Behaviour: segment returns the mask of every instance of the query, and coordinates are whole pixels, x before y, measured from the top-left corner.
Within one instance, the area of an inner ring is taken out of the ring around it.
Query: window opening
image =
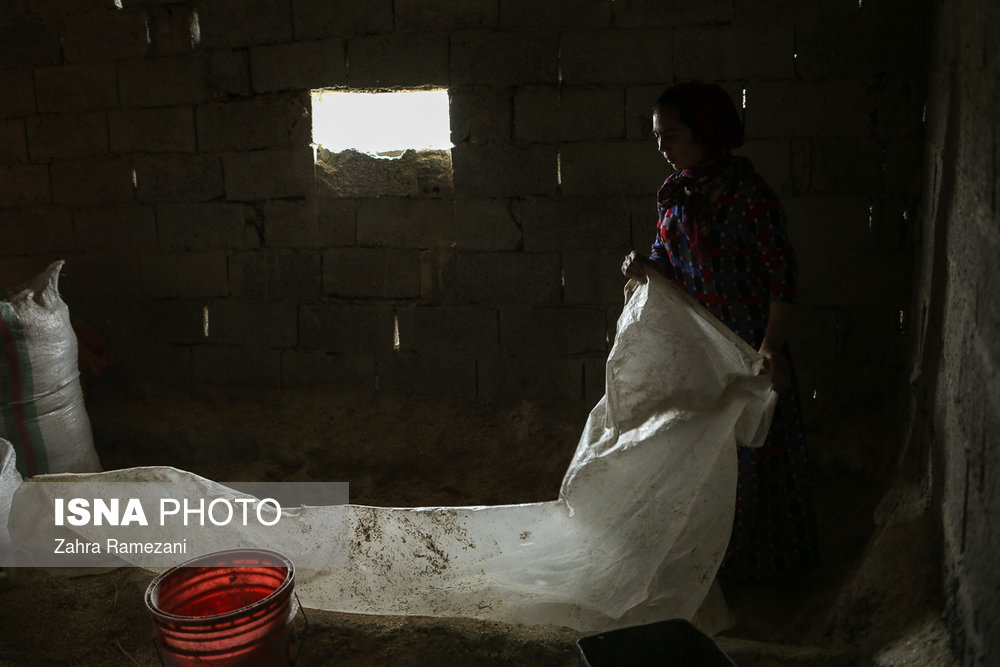
[[[386,158],[397,158],[406,150],[450,150],[453,145],[450,138],[449,98],[447,89],[382,92],[327,90],[318,90],[312,92],[313,124],[313,144],[335,153],[352,149],[359,152]]]

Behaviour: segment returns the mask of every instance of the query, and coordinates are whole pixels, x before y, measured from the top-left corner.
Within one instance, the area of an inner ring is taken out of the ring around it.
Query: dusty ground
[[[125,393],[106,389],[87,397],[97,447],[105,468],[166,464],[219,480],[348,481],[352,503],[390,506],[495,504],[553,499],[591,406],[580,402],[526,403],[487,406],[438,400],[307,391],[255,392],[208,388],[193,395],[148,386]],[[867,462],[855,459],[849,446],[838,455],[818,454],[815,473],[825,561],[823,568],[795,586],[747,586],[726,592],[735,623],[717,642],[742,667],[781,665],[948,665],[947,640],[937,619],[932,552],[919,511],[906,513],[905,493],[876,513],[887,469],[865,470]],[[154,575],[139,569],[123,569],[100,575],[40,578],[37,573],[10,572],[0,575],[0,665],[158,665],[142,595]],[[577,632],[561,627],[514,626],[463,619],[364,616],[307,610],[308,624],[302,644],[301,665],[578,665]],[[812,438],[821,446],[838,441],[842,433],[819,433]],[[860,452],[868,443],[853,442]]]

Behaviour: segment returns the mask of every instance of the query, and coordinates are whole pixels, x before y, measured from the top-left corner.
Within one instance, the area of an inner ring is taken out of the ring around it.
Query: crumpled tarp
[[[459,616],[531,624],[557,624],[583,631],[597,631],[673,618],[690,619],[706,597],[731,533],[737,476],[736,444],[759,446],[768,427],[774,399],[757,353],[706,311],[656,273],[644,284],[629,282],[614,344],[607,362],[606,394],[591,412],[557,498],[548,502],[499,506],[394,508],[348,505],[347,567],[296,570],[296,591],[306,607],[369,614]],[[173,468],[136,468],[89,475],[51,475],[100,482],[176,479],[202,484],[206,494],[225,495],[230,491],[216,483]],[[288,544],[324,548],[331,536],[297,529],[332,508],[306,507],[294,510],[303,521],[280,523]],[[15,494],[9,526],[14,544],[47,538]],[[163,534],[165,540],[184,536]]]

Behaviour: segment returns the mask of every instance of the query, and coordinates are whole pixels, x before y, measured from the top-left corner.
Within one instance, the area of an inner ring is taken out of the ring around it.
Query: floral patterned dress
[[[650,259],[661,264],[673,281],[757,350],[763,342],[771,301],[795,302],[796,294],[796,267],[794,253],[787,236],[785,218],[778,199],[746,158],[727,156],[705,171],[684,170],[672,173],[658,193],[658,231]],[[731,540],[719,574],[723,580],[786,580],[816,567],[819,558],[799,394],[793,377],[792,386],[780,393],[766,444],[759,448],[738,447],[739,474],[735,518]]]

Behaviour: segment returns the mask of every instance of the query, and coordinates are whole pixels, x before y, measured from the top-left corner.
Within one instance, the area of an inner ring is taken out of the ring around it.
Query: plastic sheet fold
[[[731,532],[737,475],[736,445],[759,446],[768,427],[774,401],[758,354],[712,316],[657,274],[646,284],[628,283],[625,304],[607,363],[606,394],[591,411],[557,497],[549,502],[499,506],[393,508],[347,505],[347,536],[335,536],[296,528],[320,522],[330,507],[304,507],[291,510],[299,520],[280,524],[294,563],[296,548],[325,549],[335,542],[350,550],[346,567],[297,569],[297,592],[306,607],[357,613],[472,617],[518,623],[563,625],[582,631],[597,631],[673,618],[692,618],[712,584]],[[92,474],[41,476],[20,485],[45,483],[45,477],[81,479],[97,485],[154,478],[182,480],[200,485],[206,494],[225,495],[231,491],[215,482],[172,468],[137,468]],[[50,538],[19,490],[13,498],[9,528],[15,547]],[[221,550],[232,544],[211,545]]]

